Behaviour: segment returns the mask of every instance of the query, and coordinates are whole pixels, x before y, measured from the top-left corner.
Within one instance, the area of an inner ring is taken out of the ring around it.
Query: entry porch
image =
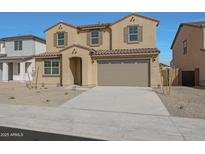
[[[32,74],[35,68],[34,66],[35,60],[30,57],[4,57],[0,58],[0,73],[1,77],[0,78],[1,81],[12,81],[10,80],[19,81],[27,81],[32,80]]]

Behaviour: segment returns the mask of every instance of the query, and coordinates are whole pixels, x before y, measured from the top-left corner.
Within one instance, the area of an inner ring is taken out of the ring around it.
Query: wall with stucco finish
[[[172,51],[173,49],[173,66],[182,70],[183,71],[193,71],[197,68],[199,68],[199,84],[201,85],[205,85],[205,59],[205,51],[200,50],[203,48],[204,41],[203,37],[203,28],[199,28],[190,26],[185,26],[181,27],[180,31],[177,37],[174,45]],[[187,40],[187,54],[183,54],[183,41],[186,40]]]

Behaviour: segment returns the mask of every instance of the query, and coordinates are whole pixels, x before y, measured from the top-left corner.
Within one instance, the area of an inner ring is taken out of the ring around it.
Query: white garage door
[[[108,85],[115,86],[144,86],[146,87],[150,85],[149,82],[150,79],[149,66],[150,65],[149,60],[139,59],[129,59],[125,60],[98,60],[98,85],[105,86],[110,86]]]

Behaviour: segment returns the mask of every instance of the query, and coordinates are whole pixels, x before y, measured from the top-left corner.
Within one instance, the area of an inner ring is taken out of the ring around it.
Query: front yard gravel
[[[172,87],[171,90],[170,94],[163,94],[162,90],[159,88],[154,88],[155,91],[158,95],[169,112],[172,116],[186,117],[193,118],[205,118],[205,88],[201,88],[181,87]]]

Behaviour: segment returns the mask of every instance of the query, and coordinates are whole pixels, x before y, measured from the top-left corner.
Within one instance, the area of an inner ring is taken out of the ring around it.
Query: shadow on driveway
[[[64,135],[49,133],[35,131],[20,129],[15,128],[5,127],[0,126],[0,141],[100,141],[96,139],[94,139],[81,137],[73,136]]]

